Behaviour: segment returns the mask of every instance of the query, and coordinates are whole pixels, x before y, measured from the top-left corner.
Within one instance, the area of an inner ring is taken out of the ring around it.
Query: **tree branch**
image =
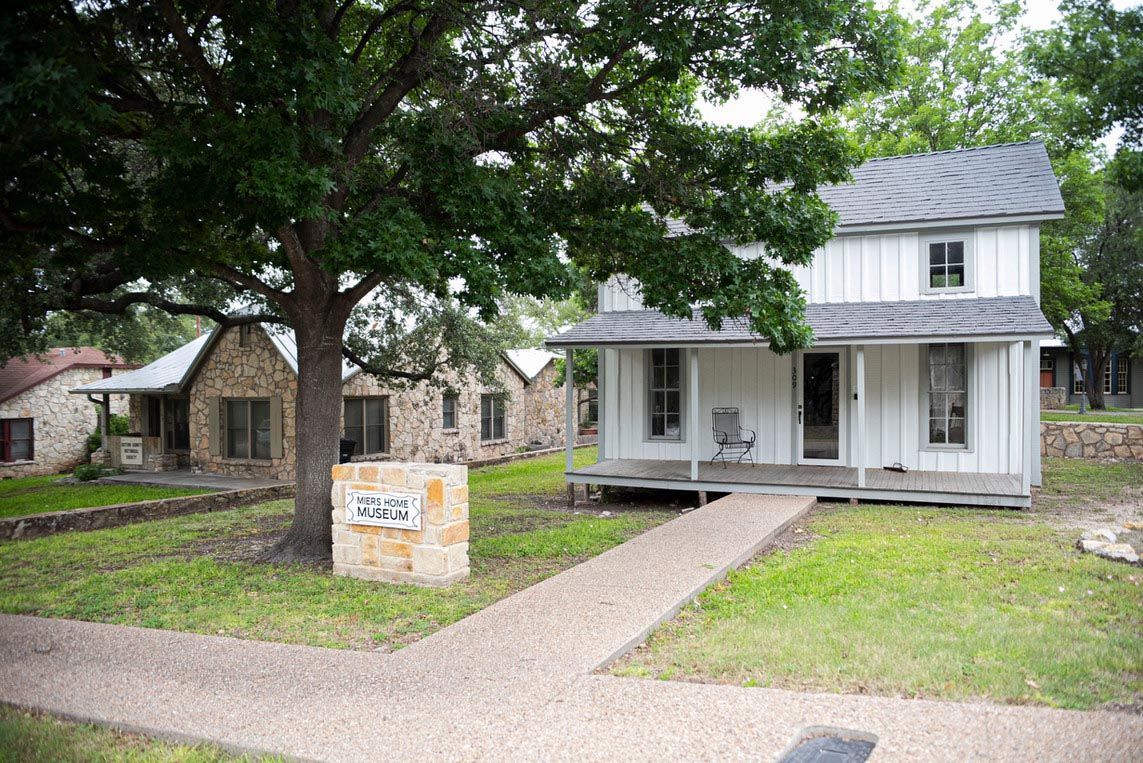
[[[214,107],[233,116],[234,106],[218,73],[210,65],[196,39],[191,37],[183,20],[171,0],[158,0],[157,4],[162,15],[176,42],[179,51],[198,75],[202,82],[208,99]]]
[[[399,379],[410,381],[425,381],[431,378],[435,372],[445,364],[446,360],[439,360],[418,371],[403,371],[375,365],[369,363],[348,347],[343,345],[341,354],[364,372],[377,377]]]
[[[254,313],[242,315],[230,315],[210,305],[180,303],[160,298],[149,292],[131,292],[112,299],[81,296],[66,300],[61,309],[78,310],[114,315],[122,315],[130,306],[138,304],[146,304],[172,314],[198,315],[209,318],[222,326],[233,326],[256,323],[286,324],[283,318],[271,313]]]
[[[211,273],[225,281],[233,282],[244,288],[257,293],[276,303],[281,305],[289,295],[285,292],[275,289],[259,279],[243,272],[231,266],[218,263],[211,263],[208,268]]]

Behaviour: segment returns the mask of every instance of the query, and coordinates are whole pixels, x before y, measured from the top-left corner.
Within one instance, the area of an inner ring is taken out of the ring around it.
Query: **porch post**
[[[856,345],[856,383],[857,413],[856,452],[858,476],[858,488],[866,488],[866,456],[865,452],[866,440],[865,363],[865,350],[864,345]]]
[[[698,480],[699,402],[699,369],[697,349],[691,348],[689,352],[690,367],[688,384],[689,394],[689,431],[688,435],[690,439],[690,478],[692,482]]]
[[[565,350],[565,399],[566,403],[565,422],[565,444],[566,448],[565,471],[572,472],[574,463],[575,429],[575,401],[573,363],[574,350],[570,348]],[[567,485],[568,505],[574,507],[575,499],[575,485],[569,481]]]
[[[111,450],[109,440],[109,418],[110,394],[102,394],[102,400],[100,422],[101,438],[102,448],[105,455],[109,456]]]
[[[1036,413],[1038,406],[1038,397],[1035,393],[1034,383],[1035,379],[1030,369],[1033,361],[1033,343],[1029,341],[1023,341],[1023,368],[1024,392],[1022,450],[1022,495],[1030,495],[1030,489],[1032,473],[1033,447],[1038,447],[1039,429]]]

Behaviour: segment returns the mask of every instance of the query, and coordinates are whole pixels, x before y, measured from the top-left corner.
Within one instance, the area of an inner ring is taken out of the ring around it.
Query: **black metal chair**
[[[741,427],[739,423],[739,409],[735,407],[717,407],[712,409],[712,416],[714,440],[719,450],[711,460],[711,465],[717,460],[722,460],[725,469],[729,457],[736,457],[736,462],[741,463],[744,457],[749,458],[751,464],[754,464],[751,452],[756,440],[756,431]],[[745,434],[749,432],[749,439]]]

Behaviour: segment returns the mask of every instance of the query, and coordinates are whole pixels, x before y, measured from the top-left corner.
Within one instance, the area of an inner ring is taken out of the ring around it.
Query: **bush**
[[[112,414],[109,420],[109,434],[115,436],[125,435],[129,433],[130,425],[128,416],[119,414]],[[102,435],[98,425],[88,437],[87,446],[89,452],[94,452],[100,448],[102,444]]]
[[[103,477],[122,473],[120,469],[111,468],[96,464],[82,464],[75,469],[73,475],[78,481],[90,481],[99,479]]]

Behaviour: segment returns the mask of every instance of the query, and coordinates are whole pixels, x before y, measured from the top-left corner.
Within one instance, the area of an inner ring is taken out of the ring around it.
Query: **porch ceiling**
[[[875,343],[918,341],[1010,340],[1045,338],[1053,335],[1052,328],[1030,295],[1008,297],[882,302],[823,303],[806,305],[806,318],[814,334],[816,344]],[[766,341],[750,331],[744,318],[725,321],[720,331],[710,329],[697,309],[692,320],[672,318],[653,310],[602,312],[546,341],[549,347],[633,346],[646,345],[666,346],[748,344],[766,346]]]

